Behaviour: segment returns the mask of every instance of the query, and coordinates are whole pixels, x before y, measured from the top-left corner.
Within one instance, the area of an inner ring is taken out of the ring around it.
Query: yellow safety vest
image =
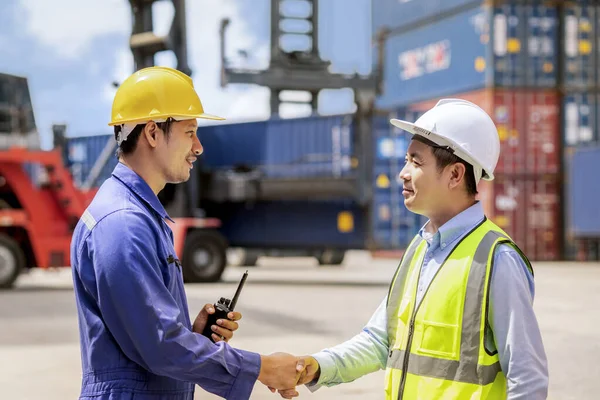
[[[532,272],[530,263],[506,233],[486,218],[459,242],[437,272],[419,305],[415,308],[419,277],[426,249],[426,242],[418,236],[411,242],[401,262],[390,287],[387,305],[389,355],[386,370],[386,399],[425,400],[441,399],[446,400],[507,399],[506,376],[501,369],[497,352],[490,353],[484,346],[489,299],[489,284],[492,271],[494,250],[501,243],[511,244],[520,254]]]

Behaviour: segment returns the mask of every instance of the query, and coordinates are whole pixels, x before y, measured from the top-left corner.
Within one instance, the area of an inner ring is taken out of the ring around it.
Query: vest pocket
[[[420,330],[420,338],[416,349],[419,354],[434,356],[449,359],[459,359],[459,347],[458,343],[459,337],[459,327],[455,325],[431,321],[423,321],[420,328],[416,326],[415,333],[417,337],[419,330]]]

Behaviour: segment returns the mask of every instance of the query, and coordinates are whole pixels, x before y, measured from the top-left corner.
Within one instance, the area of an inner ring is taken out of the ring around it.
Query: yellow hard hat
[[[185,74],[175,69],[164,67],[154,66],[137,71],[125,80],[119,87],[113,101],[110,126],[119,125],[127,123],[145,123],[149,121],[162,122],[169,118],[181,120],[200,118],[214,120],[224,120],[224,118],[205,113],[200,99],[194,88],[192,79]]]

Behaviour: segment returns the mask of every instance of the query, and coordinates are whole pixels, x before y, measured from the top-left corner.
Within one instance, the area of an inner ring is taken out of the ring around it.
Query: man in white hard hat
[[[361,333],[344,343],[305,358],[306,371],[298,384],[306,384],[313,391],[322,386],[332,386],[352,381],[366,374],[382,369],[386,370],[385,399],[509,399],[546,400],[548,389],[548,373],[546,355],[533,307],[534,288],[533,271],[527,258],[510,237],[484,215],[482,206],[476,199],[479,179],[492,180],[500,151],[499,135],[491,118],[475,104],[460,99],[444,99],[414,123],[393,119],[391,123],[413,135],[406,157],[406,164],[400,174],[407,209],[430,218],[410,244],[401,261],[386,297]],[[280,391],[281,397],[290,398],[298,393],[294,389]]]

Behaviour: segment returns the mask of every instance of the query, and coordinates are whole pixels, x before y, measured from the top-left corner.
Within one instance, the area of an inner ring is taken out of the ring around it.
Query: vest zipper
[[[405,385],[406,381],[408,365],[414,330],[414,321],[416,314],[416,307],[415,311],[411,317],[411,320],[409,326],[408,339],[403,362],[402,373],[399,392],[398,399],[401,400],[402,398]]]

